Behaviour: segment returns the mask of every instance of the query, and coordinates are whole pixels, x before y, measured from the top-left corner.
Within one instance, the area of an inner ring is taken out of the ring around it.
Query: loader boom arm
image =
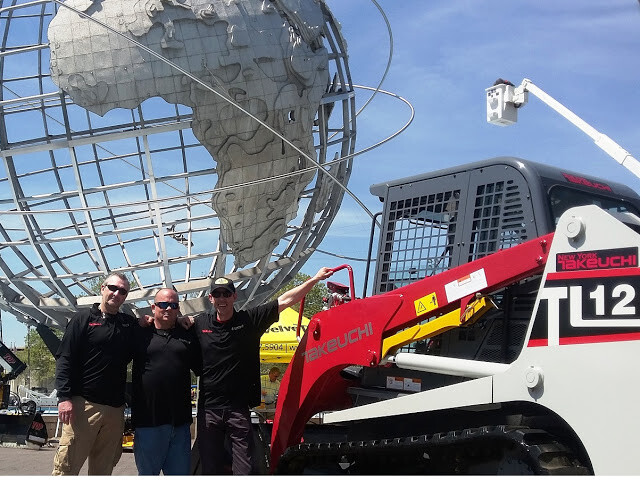
[[[339,375],[344,368],[354,365],[370,367],[380,364],[384,339],[400,330],[431,318],[459,308],[463,311],[477,293],[487,293],[498,290],[523,279],[542,273],[553,235],[548,234],[416,282],[387,293],[358,300],[318,313],[312,319],[282,380],[274,422],[271,447],[271,466],[275,472],[280,457],[289,446],[299,443],[306,423],[315,413],[349,407],[351,402],[346,389],[352,383]]]

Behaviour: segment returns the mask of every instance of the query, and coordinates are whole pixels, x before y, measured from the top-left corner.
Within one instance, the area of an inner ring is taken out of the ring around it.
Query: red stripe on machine
[[[560,272],[549,273],[547,276],[547,281],[572,279],[591,278],[627,276],[640,276],[640,268],[619,268],[617,269],[612,269],[592,270],[586,271]]]
[[[587,336],[571,337],[563,337],[559,339],[560,345],[587,344],[595,343],[618,342],[633,341],[640,340],[640,332],[633,333],[612,334],[604,335]]]

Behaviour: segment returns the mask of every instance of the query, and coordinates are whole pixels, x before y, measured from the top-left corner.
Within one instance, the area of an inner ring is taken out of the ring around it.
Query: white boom
[[[640,178],[640,162],[608,136],[598,131],[536,85],[530,80],[525,78],[517,88],[508,82],[498,83],[491,87],[486,89],[487,103],[487,122],[502,126],[511,125],[517,121],[517,109],[526,104],[528,100],[528,93],[531,93],[593,139],[594,143],[603,150],[617,162],[633,173],[636,177]]]

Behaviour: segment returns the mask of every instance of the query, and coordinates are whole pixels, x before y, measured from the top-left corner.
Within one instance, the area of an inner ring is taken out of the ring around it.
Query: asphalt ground
[[[50,438],[47,443],[39,449],[32,449],[24,447],[9,447],[0,445],[0,476],[50,476],[53,468],[53,462],[57,447],[59,438],[54,436]],[[125,449],[122,454],[121,458],[111,474],[115,476],[138,476],[132,449]],[[56,431],[55,422],[51,420],[50,416],[45,416],[44,419],[49,433]],[[199,458],[196,451],[192,451],[192,471],[197,469]],[[79,474],[86,477],[88,469],[88,464],[86,461]],[[0,479],[0,487],[4,488],[4,483]],[[59,476],[51,479],[60,479]]]
[[[53,468],[53,461],[57,447],[57,440],[53,440],[49,443],[38,450],[24,448],[4,447],[0,447],[0,476],[50,476]],[[120,460],[114,469],[112,475],[119,476],[137,476],[137,470],[135,464],[133,452],[129,451],[124,451]],[[79,474],[86,476],[88,467],[86,461]],[[0,485],[4,484],[0,480]]]

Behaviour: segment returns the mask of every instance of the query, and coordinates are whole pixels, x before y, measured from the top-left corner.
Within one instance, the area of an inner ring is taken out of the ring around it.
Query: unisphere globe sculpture
[[[350,175],[355,141],[355,98],[347,63],[346,46],[338,25],[323,0],[101,0],[22,2],[0,0],[2,99],[0,103],[0,307],[25,322],[61,328],[76,310],[95,303],[101,277],[114,270],[131,276],[132,288],[125,306],[137,314],[146,313],[157,287],[175,287],[184,302],[182,313],[204,311],[211,276],[226,275],[235,281],[241,306],[263,302],[295,275],[320,243],[338,210]]]

